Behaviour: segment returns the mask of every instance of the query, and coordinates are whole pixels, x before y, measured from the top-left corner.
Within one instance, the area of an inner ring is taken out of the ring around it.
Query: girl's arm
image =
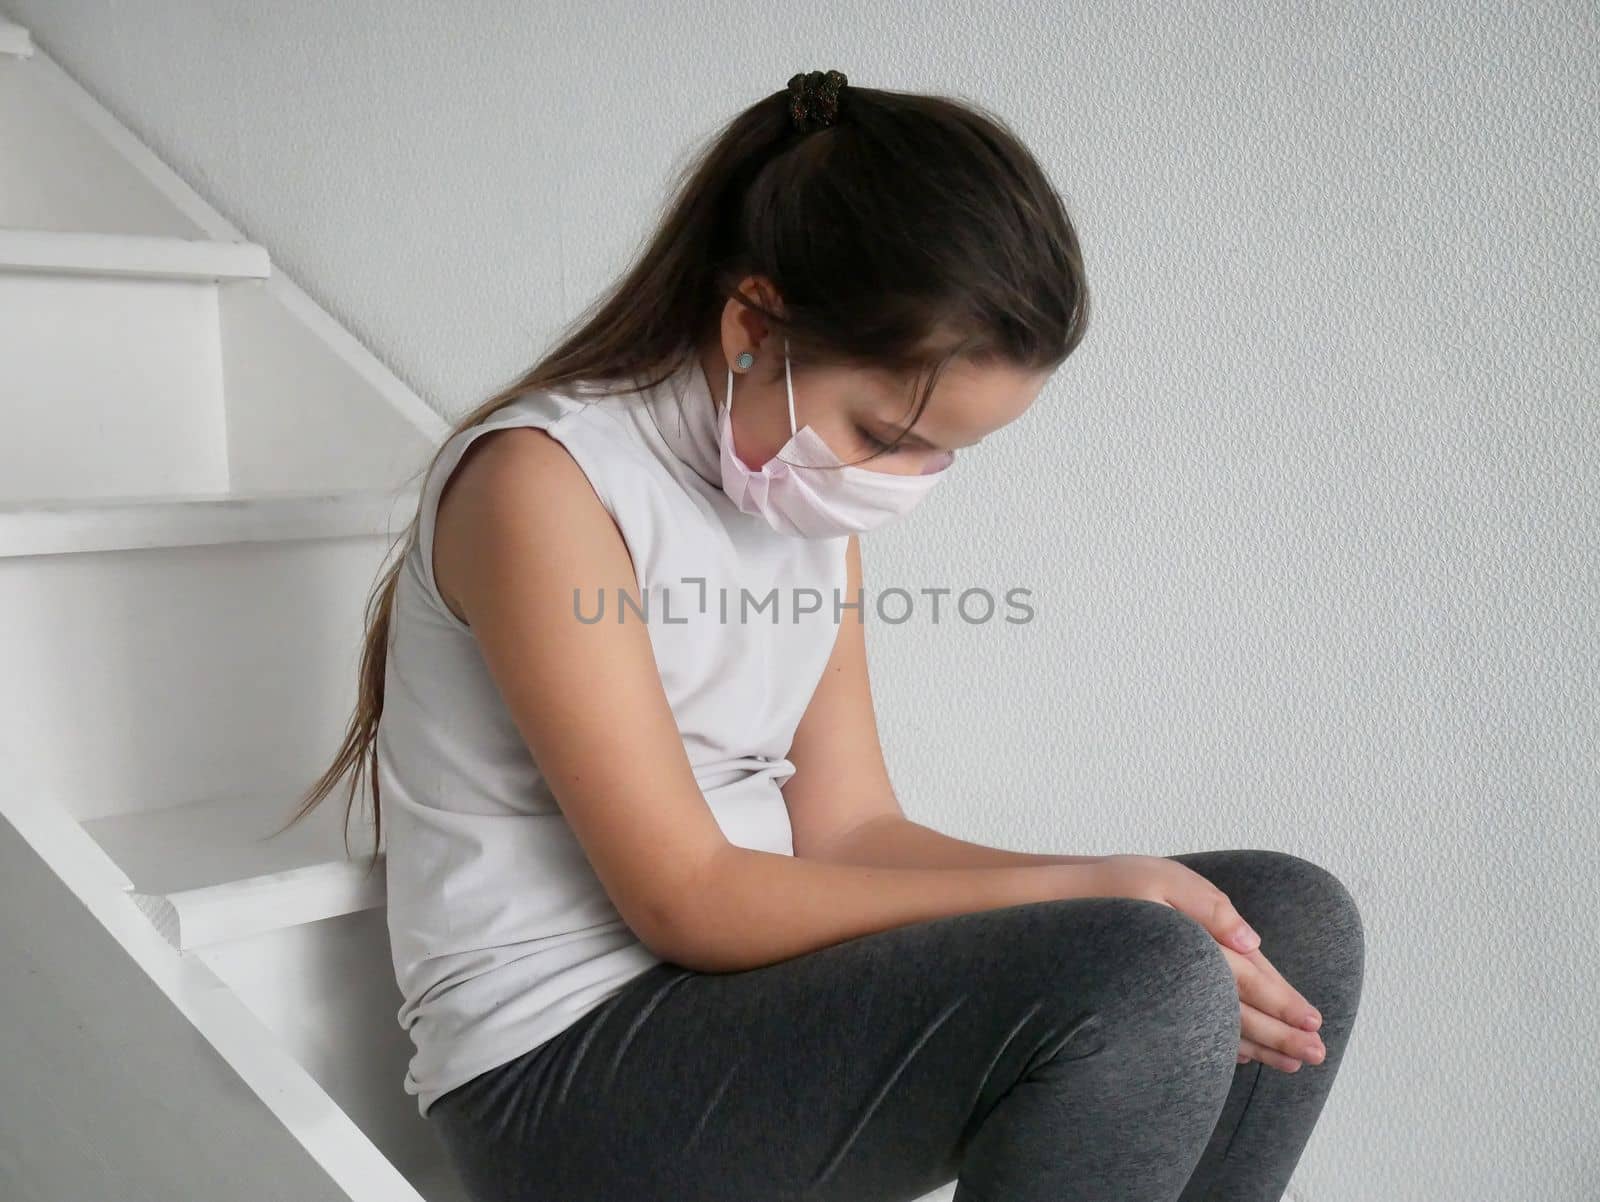
[[[830,842],[811,851],[811,857],[837,863],[865,865],[943,868],[1024,866],[1096,863],[1102,856],[1037,854],[996,848],[953,837],[913,821],[901,814],[880,814],[834,837]]]
[[[575,460],[555,437],[538,428],[513,428],[482,435],[440,493],[433,562],[441,599],[470,627],[488,671],[608,898],[637,938],[660,957],[703,971],[729,971],[765,965],[853,937],[930,918],[1059,897],[1089,895],[1100,884],[1093,864],[930,869],[854,866],[737,847],[728,841],[698,786],[662,683],[645,623],[581,623],[574,614],[574,590],[637,593],[636,575],[620,532]]]
[[[902,811],[889,778],[876,725],[867,664],[861,609],[844,611],[832,654],[799,726],[788,755],[797,772],[782,786],[797,857],[844,864],[930,868],[1039,867],[1096,863],[1102,857],[1015,852],[959,840],[912,821]],[[849,537],[845,602],[859,599],[862,575],[858,537]]]

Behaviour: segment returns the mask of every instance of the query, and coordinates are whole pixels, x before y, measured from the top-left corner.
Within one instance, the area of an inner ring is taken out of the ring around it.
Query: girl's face
[[[978,444],[985,436],[1017,419],[1033,403],[1051,373],[1024,373],[1005,366],[978,366],[959,360],[948,363],[915,425],[901,434],[915,407],[918,382],[897,379],[884,372],[840,367],[792,368],[796,428],[810,425],[843,462],[866,470],[912,475],[940,468],[950,454]],[[775,365],[768,355],[768,371],[735,376],[734,432],[737,455],[756,471],[791,438],[780,342]]]

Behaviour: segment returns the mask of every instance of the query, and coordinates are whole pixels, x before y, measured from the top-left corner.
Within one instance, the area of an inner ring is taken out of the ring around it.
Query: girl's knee
[[[1257,917],[1245,914],[1262,931],[1264,952],[1288,979],[1326,1013],[1329,1006],[1353,1012],[1359,1000],[1364,975],[1365,937],[1363,918],[1357,900],[1343,881],[1332,871],[1308,859],[1283,852],[1262,852],[1264,879],[1254,888]]]
[[[1308,859],[1282,852],[1275,854],[1279,860],[1277,871],[1287,877],[1309,930],[1309,936],[1321,944],[1338,950],[1343,960],[1354,963],[1358,971],[1364,959],[1365,947],[1364,923],[1357,900],[1342,880],[1330,870]]]
[[[1223,1026],[1231,1026],[1234,1035],[1238,1035],[1239,1001],[1237,981],[1217,937],[1202,922],[1186,913],[1158,903],[1156,913],[1145,912],[1139,919],[1149,925],[1148,936],[1154,949],[1153,966],[1160,974],[1159,980],[1184,987],[1182,991],[1195,1007],[1197,1021],[1220,1020]]]
[[[1174,1024],[1185,1029],[1226,1032],[1231,1056],[1239,1031],[1239,998],[1236,978],[1216,937],[1199,920],[1166,904],[1142,899],[1107,899],[1115,941],[1101,960],[1106,998],[1137,1019]]]
[[[1097,1025],[1130,1029],[1138,1039],[1156,1038],[1162,1029],[1210,1033],[1232,1061],[1239,1032],[1239,994],[1232,968],[1215,936],[1198,920],[1164,903],[1136,898],[1095,897],[1051,900],[985,913],[947,928],[962,939],[944,962],[944,976],[966,981],[994,996],[1035,998],[1072,1016],[1095,1015]]]
[[[1199,1081],[1231,1080],[1241,1033],[1241,1008],[1237,981],[1222,947],[1206,926],[1186,913],[1160,903],[1130,900],[1123,916],[1126,923],[1125,951],[1110,1010],[1103,1015],[1107,1026],[1121,1027],[1129,1040],[1147,1048],[1163,1047],[1175,1062],[1191,1063],[1200,1073]]]

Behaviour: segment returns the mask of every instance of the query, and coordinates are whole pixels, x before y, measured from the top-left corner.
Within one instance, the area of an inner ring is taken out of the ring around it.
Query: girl
[[[695,164],[639,262],[573,335],[458,425],[429,466],[404,555],[382,580],[361,666],[360,702],[338,757],[302,803],[301,817],[351,771],[350,806],[370,758],[374,820],[387,811],[388,932],[414,1054],[404,1082],[481,1202],[886,1202],[915,1199],[953,1180],[957,1202],[1279,1199],[1328,1095],[1358,1007],[1365,945],[1355,902],[1328,870],[1286,853],[1237,849],[1166,857],[1028,854],[967,843],[908,820],[894,796],[876,734],[864,649],[859,535],[906,515],[984,437],[1020,416],[1085,334],[1089,300],[1076,233],[1040,167],[1001,120],[946,98],[853,87],[837,71],[804,73],[732,120]]]

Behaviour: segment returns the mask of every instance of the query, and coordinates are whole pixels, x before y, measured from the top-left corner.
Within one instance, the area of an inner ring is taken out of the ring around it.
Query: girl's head
[[[739,382],[740,456],[755,468],[788,440],[783,347],[788,346],[799,424],[811,424],[843,460],[887,472],[916,473],[940,451],[969,446],[1019,416],[1086,333],[1088,294],[1075,232],[1052,185],[1027,150],[999,119],[947,98],[850,86],[841,72],[813,72],[735,118],[693,168],[644,258],[684,256],[680,280],[703,280],[700,292],[675,298],[695,319],[688,333],[715,390],[741,351],[755,351],[757,369]]]
[[[787,338],[799,421],[814,427],[847,463],[870,459],[873,470],[915,472],[939,450],[968,447],[1021,414],[1087,331],[1089,299],[1077,237],[1057,192],[1027,149],[1001,119],[956,98],[852,86],[837,72],[799,74],[715,131],[678,174],[663,213],[632,265],[534,366],[456,422],[452,435],[530,391],[569,389],[591,396],[624,396],[659,385],[691,354],[698,355],[716,392],[741,350],[756,353],[737,398],[740,456],[754,466],[789,438],[782,348]],[[304,816],[349,772],[351,807],[363,772],[369,774],[374,821],[381,827],[374,744],[382,703],[389,624],[403,554],[375,584],[361,665],[357,706],[339,753],[289,822]],[[416,544],[415,516],[402,537],[407,552]]]

